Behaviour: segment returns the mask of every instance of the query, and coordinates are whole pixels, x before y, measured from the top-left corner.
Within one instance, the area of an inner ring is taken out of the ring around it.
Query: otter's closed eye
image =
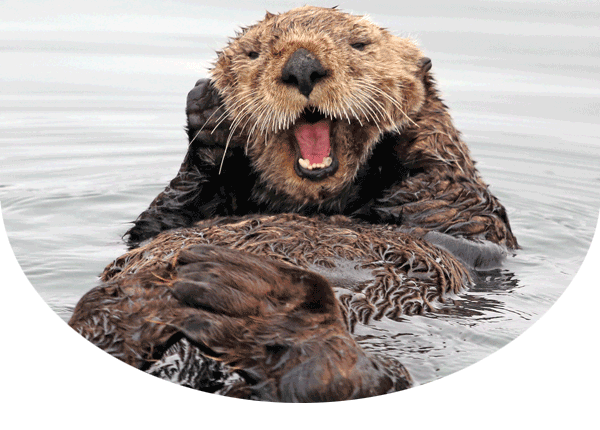
[[[248,57],[251,59],[255,59],[259,57],[259,53],[255,51],[253,51],[248,53]]]
[[[351,44],[351,47],[357,50],[362,51],[366,47],[367,43],[358,42],[360,43],[355,43]]]

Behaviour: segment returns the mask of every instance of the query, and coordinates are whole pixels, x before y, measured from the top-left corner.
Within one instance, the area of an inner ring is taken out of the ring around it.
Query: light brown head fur
[[[212,72],[213,84],[221,93],[231,125],[231,137],[235,134],[246,139],[249,156],[263,181],[299,204],[316,203],[339,193],[352,182],[359,167],[384,132],[401,129],[411,121],[410,116],[419,110],[425,97],[424,85],[419,77],[421,52],[412,41],[395,36],[370,22],[367,18],[352,15],[333,9],[306,6],[278,15],[268,14],[263,20],[239,33],[219,55]],[[296,163],[300,155],[294,129],[307,122],[306,112],[317,111],[329,125],[332,157],[340,164],[335,173],[318,180],[310,180],[298,174]],[[292,55],[303,48],[322,65],[327,74],[314,85],[308,97],[297,88],[282,80],[282,71]]]

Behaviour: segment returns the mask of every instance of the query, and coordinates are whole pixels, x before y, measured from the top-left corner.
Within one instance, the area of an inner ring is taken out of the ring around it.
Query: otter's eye
[[[362,51],[363,51],[367,44],[365,43],[355,43],[351,44],[351,47],[357,50]]]
[[[255,59],[259,57],[259,53],[255,51],[251,51],[253,52],[248,53],[248,57],[251,59]]]

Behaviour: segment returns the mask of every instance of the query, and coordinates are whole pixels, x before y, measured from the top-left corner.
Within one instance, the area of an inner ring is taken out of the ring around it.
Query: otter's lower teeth
[[[310,168],[309,167],[309,161],[305,159],[301,158],[300,157],[298,163],[299,161],[300,166],[306,169]]]
[[[304,158],[299,158],[298,162],[300,166],[306,169],[311,170],[318,168],[320,169],[323,168],[328,167],[332,164],[332,160],[333,161],[331,157],[325,157],[322,163],[320,163],[310,164],[309,160],[303,159]]]

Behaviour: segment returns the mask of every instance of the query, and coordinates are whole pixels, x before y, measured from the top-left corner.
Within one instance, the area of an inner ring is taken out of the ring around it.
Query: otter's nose
[[[320,62],[308,50],[301,48],[293,53],[283,68],[281,78],[284,83],[297,87],[304,96],[308,98],[314,87],[318,81],[327,76],[327,72]]]

